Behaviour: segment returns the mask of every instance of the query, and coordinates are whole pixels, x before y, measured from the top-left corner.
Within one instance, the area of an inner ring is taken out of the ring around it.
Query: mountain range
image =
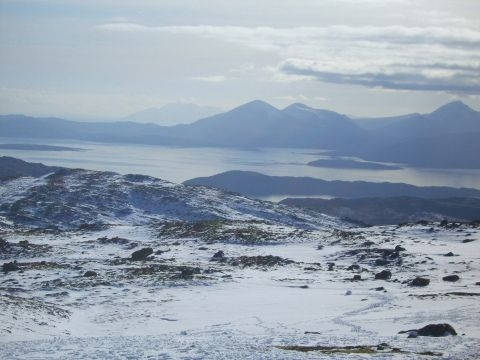
[[[86,140],[91,141],[190,146],[247,147],[285,147],[327,149],[339,155],[357,156],[366,160],[409,164],[413,166],[440,168],[480,168],[480,122],[480,112],[476,111],[459,101],[447,104],[428,114],[414,114],[378,119],[356,119],[331,111],[311,108],[303,104],[295,103],[283,109],[278,109],[263,101],[256,100],[226,112],[201,119],[190,124],[163,126],[127,121],[100,123],[77,122],[56,118],[36,118],[19,115],[0,115],[0,133],[2,137],[23,137]]]

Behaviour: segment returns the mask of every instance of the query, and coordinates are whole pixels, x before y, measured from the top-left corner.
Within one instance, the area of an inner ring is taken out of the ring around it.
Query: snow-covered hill
[[[21,178],[0,183],[0,258],[3,272],[0,277],[0,359],[57,359],[61,358],[250,359],[477,359],[480,352],[479,262],[480,223],[427,223],[357,228],[316,212],[286,207],[208,188],[178,185],[149,177],[82,170],[65,170],[38,178]]]
[[[57,227],[63,229],[72,229],[88,225],[116,224],[133,225],[147,224],[156,220],[180,220],[187,221],[221,219],[228,220],[260,220],[306,228],[317,228],[339,224],[338,220],[330,217],[267,202],[247,198],[243,196],[204,187],[197,187],[175,184],[151,177],[140,175],[121,175],[109,172],[64,169],[58,172],[38,178],[21,178],[5,182],[0,187],[0,216],[14,223],[37,227]]]

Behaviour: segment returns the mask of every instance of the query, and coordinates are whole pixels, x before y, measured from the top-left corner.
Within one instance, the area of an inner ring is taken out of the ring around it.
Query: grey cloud
[[[348,84],[359,85],[369,87],[378,87],[387,89],[406,90],[441,91],[455,93],[480,94],[480,82],[465,74],[459,74],[446,78],[431,78],[416,72],[378,73],[364,72],[366,73],[343,73],[315,70],[314,68],[304,67],[289,63],[285,63],[281,65],[280,70],[290,75],[309,77],[324,82],[339,84]]]

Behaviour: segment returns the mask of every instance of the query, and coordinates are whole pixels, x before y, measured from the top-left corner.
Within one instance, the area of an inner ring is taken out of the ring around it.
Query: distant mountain
[[[375,134],[403,139],[422,138],[431,138],[445,135],[465,133],[480,133],[480,113],[472,109],[460,101],[454,101],[443,106],[428,114],[414,114],[395,118],[391,118],[386,121],[384,126],[380,126],[374,129]]]
[[[334,151],[338,155],[349,155],[372,161],[403,163],[415,166],[441,168],[480,168],[480,160],[477,155],[480,151],[480,113],[457,101],[446,105],[429,114],[416,114],[373,120],[369,125],[362,128],[358,124],[362,122],[331,111],[316,109],[297,103],[280,110],[260,100],[256,100],[226,112],[201,119],[191,124],[182,124],[174,126],[163,126],[128,121],[114,122],[77,122],[54,118],[35,118],[19,115],[0,116],[0,133],[2,137],[18,137],[71,139],[104,142],[117,142],[147,144],[190,146],[235,147],[288,147],[326,149]]]
[[[2,156],[0,159],[0,180],[11,179],[24,176],[35,177],[43,176],[43,175],[57,171],[60,167],[47,166],[40,163],[31,163],[15,158]]]
[[[208,117],[222,112],[222,110],[218,108],[206,106],[202,106],[190,103],[176,102],[178,103],[169,103],[159,108],[151,108],[140,111],[127,116],[121,119],[121,121],[128,121],[142,123],[150,123],[164,126],[168,126],[180,124],[186,124],[191,123],[202,118]]]
[[[224,113],[200,120],[190,125],[180,126],[171,129],[171,134],[178,138],[182,138],[198,143],[202,142],[214,146],[229,146],[282,147],[327,148],[341,149],[354,143],[358,144],[369,139],[368,133],[357,126],[347,117],[330,111],[313,109],[301,104],[294,104],[282,110],[278,109],[263,101],[256,100]]]
[[[352,221],[370,225],[379,225],[409,223],[422,220],[431,221],[439,221],[443,220],[456,221],[472,221],[480,219],[480,199],[476,198],[461,198],[429,199],[401,196],[403,197],[371,198],[349,199],[334,199],[328,200],[312,198],[288,198],[279,202],[282,204],[316,210],[322,213],[333,216]]]
[[[185,181],[183,184],[207,186],[243,194],[249,196],[290,195],[324,195],[349,198],[407,196],[425,198],[470,197],[480,198],[480,190],[468,188],[457,188],[437,186],[420,187],[402,183],[391,183],[387,182],[379,183],[360,181],[329,181],[307,177],[277,176],[271,176],[249,171],[228,171],[208,177],[200,177]]]

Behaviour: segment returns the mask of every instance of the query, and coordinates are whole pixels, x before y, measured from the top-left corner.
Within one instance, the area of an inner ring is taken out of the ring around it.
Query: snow
[[[273,359],[334,358],[365,359],[365,354],[334,355],[317,352],[306,353],[277,348],[282,345],[377,345],[384,342],[410,353],[367,355],[376,358],[421,358],[414,352],[433,351],[442,353],[444,359],[476,359],[480,351],[480,306],[478,296],[445,295],[450,292],[479,293],[480,228],[469,224],[447,229],[439,224],[353,228],[337,219],[205,188],[191,188],[151,178],[136,179],[111,173],[74,172],[65,176],[59,187],[48,190],[49,178],[15,180],[0,188],[2,216],[7,220],[0,222],[0,237],[12,244],[27,240],[28,246],[49,245],[51,250],[40,253],[22,252],[17,255],[0,253],[3,262],[17,260],[23,270],[0,275],[0,358],[17,359],[112,358],[204,359]],[[402,265],[374,266],[368,258],[362,259],[348,251],[365,249],[367,240],[374,243],[370,248],[392,249],[399,244],[405,248]],[[211,257],[221,249],[229,260],[244,256],[277,256],[295,261],[286,265],[242,267],[228,262],[211,262]],[[457,337],[408,339],[397,332],[421,327],[430,323],[449,323],[458,331]],[[206,223],[208,236],[191,231],[182,236],[160,231],[166,219],[187,222],[220,217],[224,220],[217,223]],[[132,252],[147,246],[162,252],[145,261],[128,261]],[[411,288],[406,282],[419,275],[428,277],[432,282],[425,288]],[[246,228],[257,234],[268,234],[268,240],[242,241],[241,233]],[[18,208],[32,217],[18,218],[7,206],[22,199]],[[374,280],[374,273],[389,268],[393,275],[390,281]],[[78,229],[87,220],[111,224],[105,228]],[[350,281],[355,273],[347,269],[352,263],[362,266],[361,281]],[[181,277],[181,267],[201,269],[193,276]],[[444,282],[441,277],[456,273],[461,277],[457,283]],[[53,204],[69,211],[52,213],[44,210]],[[97,271],[98,277],[86,278],[81,275],[88,270]],[[116,206],[132,210],[126,215],[115,211]],[[61,227],[57,232],[41,228],[53,225]],[[334,270],[328,271],[328,262],[335,262]],[[127,241],[108,241],[116,236]],[[158,269],[151,273],[135,273],[151,269]],[[456,256],[443,256],[451,250]]]

